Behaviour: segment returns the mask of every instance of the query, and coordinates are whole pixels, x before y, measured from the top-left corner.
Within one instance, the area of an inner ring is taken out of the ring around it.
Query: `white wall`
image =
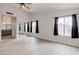
[[[60,16],[72,15],[72,14],[79,13],[79,9],[74,9],[74,10],[61,10],[61,11],[55,11],[55,12],[46,12],[46,13],[44,12],[44,13],[34,13],[32,14],[32,18],[31,21],[35,20],[36,19],[39,20],[39,34],[36,34],[35,35],[33,34],[33,36],[38,37],[38,38],[42,38],[47,40],[56,41],[56,42],[64,43],[64,44],[69,44],[69,45],[78,46],[79,47],[79,38],[76,39],[73,39],[68,37],[60,37],[58,36],[57,37],[53,35],[54,34],[54,20],[55,20],[54,18],[56,17],[59,17]],[[78,20],[78,28],[79,28],[79,14],[77,14],[77,20]],[[78,30],[79,30],[79,29]]]
[[[17,21],[16,17],[13,17],[12,20],[13,20],[12,27],[12,37],[16,38],[16,19]]]

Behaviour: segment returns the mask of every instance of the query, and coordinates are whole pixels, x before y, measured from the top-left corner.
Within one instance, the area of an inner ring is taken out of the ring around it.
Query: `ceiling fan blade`
[[[25,6],[26,8],[31,9],[31,7]]]
[[[31,4],[33,3],[18,3],[21,8],[24,7],[28,9],[31,9]]]
[[[25,3],[25,7],[29,9],[31,9],[31,4],[33,3]]]

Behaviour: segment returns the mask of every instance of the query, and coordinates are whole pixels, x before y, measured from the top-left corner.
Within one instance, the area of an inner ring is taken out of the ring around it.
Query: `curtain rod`
[[[51,18],[59,17],[70,16],[74,14],[69,14],[71,15],[62,15],[64,16],[60,15],[62,16],[56,16]],[[79,13],[73,13],[77,15],[79,14]]]

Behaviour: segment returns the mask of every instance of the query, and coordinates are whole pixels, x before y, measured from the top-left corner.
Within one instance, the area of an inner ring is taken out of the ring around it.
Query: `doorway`
[[[2,22],[1,35],[1,39],[12,39],[16,38],[16,17],[7,15],[8,16],[3,16],[2,19],[1,23]]]

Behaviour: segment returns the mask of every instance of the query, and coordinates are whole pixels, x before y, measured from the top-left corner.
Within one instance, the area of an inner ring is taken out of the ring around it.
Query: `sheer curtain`
[[[25,30],[27,33],[27,23],[25,23]]]
[[[71,38],[72,28],[72,16],[67,16],[69,17],[65,17],[65,36],[70,36]]]
[[[32,33],[36,33],[36,22],[32,22]]]
[[[58,35],[63,36],[67,36],[71,37],[72,29],[72,16],[68,16],[66,17],[62,17],[58,18]]]
[[[26,32],[26,23],[24,23],[24,32]]]

